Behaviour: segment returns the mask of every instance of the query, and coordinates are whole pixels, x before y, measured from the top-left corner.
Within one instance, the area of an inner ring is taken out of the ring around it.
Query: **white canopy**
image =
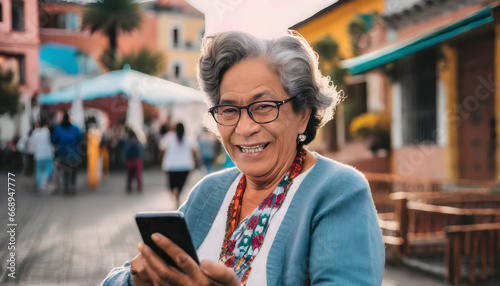
[[[50,105],[73,102],[77,95],[80,95],[82,100],[91,100],[103,97],[111,97],[120,94],[124,94],[130,98],[133,94],[137,94],[142,102],[148,103],[154,105],[165,105],[174,103],[203,102],[203,92],[187,87],[156,77],[132,70],[116,70],[75,84],[47,94],[42,94],[38,99],[38,103],[46,105]]]

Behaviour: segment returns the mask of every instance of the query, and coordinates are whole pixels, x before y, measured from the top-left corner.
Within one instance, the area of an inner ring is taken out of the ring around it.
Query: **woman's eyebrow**
[[[273,95],[268,91],[265,91],[258,93],[251,98],[253,99],[251,100],[256,101],[261,98],[265,95]]]
[[[275,97],[275,94],[270,91],[266,91],[260,92],[252,96],[252,101],[257,101],[266,95],[271,95],[269,96]],[[219,104],[222,105],[228,104],[229,105],[237,105],[238,102],[236,100],[230,99],[221,99]]]

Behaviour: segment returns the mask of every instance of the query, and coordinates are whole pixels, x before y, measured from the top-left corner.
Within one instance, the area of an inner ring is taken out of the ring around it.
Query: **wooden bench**
[[[489,194],[473,195],[466,194],[440,198],[427,199],[427,201],[406,201],[407,215],[406,240],[402,246],[404,255],[422,255],[444,251],[446,236],[444,228],[451,225],[464,225],[484,223],[493,223],[500,222],[500,195]]]
[[[387,260],[399,263],[402,257],[412,255],[422,255],[444,252],[445,236],[444,227],[450,225],[457,225],[500,221],[500,195],[491,194],[491,189],[483,188],[481,189],[471,189],[431,192],[399,192],[391,194],[390,198],[394,201],[395,209],[394,213],[379,213],[379,221],[387,251]]]
[[[446,235],[446,241],[444,257],[445,257],[445,278],[456,286],[462,283],[462,269],[464,258],[468,261],[469,279],[471,284],[476,284],[476,268],[480,263],[480,276],[483,281],[492,276],[500,274],[500,222],[495,223],[486,223],[467,225],[462,225],[448,226],[444,228]]]
[[[364,173],[365,176],[369,183],[372,194],[372,197],[378,214],[395,212],[395,206],[394,202],[390,197],[391,194],[397,192],[432,192],[440,190],[440,182],[433,180],[407,178],[391,174],[373,173]]]

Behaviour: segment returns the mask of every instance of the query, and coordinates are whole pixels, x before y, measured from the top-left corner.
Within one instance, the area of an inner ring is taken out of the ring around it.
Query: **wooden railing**
[[[395,211],[395,205],[393,200],[391,200],[390,195],[397,192],[413,192],[417,193],[428,192],[434,192],[439,190],[441,182],[434,180],[427,180],[406,178],[390,174],[372,173],[364,173],[364,174],[368,181],[371,189],[373,199],[378,213],[387,213]]]
[[[475,247],[470,246],[470,250],[463,252],[457,252],[454,247],[459,244],[471,244],[471,239],[482,242],[487,241],[486,245],[481,245],[481,252],[484,247],[487,253],[498,253],[498,247],[493,249],[490,241],[500,240],[499,231],[490,229],[484,230],[484,227],[498,226],[500,222],[500,194],[495,194],[492,188],[482,188],[478,189],[463,189],[443,191],[399,192],[389,194],[389,198],[392,202],[394,211],[390,212],[379,213],[379,221],[387,251],[387,259],[398,262],[404,257],[441,254],[445,256],[445,261],[449,267],[445,276],[450,282],[459,283],[462,273],[458,272],[456,263],[463,263],[455,257],[459,255],[473,255],[468,258],[475,266]],[[500,274],[492,265],[497,261],[497,268],[500,257],[480,254],[489,262],[488,275],[481,274],[485,278],[493,273]],[[478,226],[482,231],[473,232],[469,226]],[[475,274],[471,272],[470,281],[475,283]],[[460,232],[464,239],[456,238],[456,232]],[[481,271],[485,271],[483,266],[481,263]],[[491,233],[496,234],[494,238]],[[461,248],[468,250],[465,246]]]
[[[445,278],[455,285],[460,285],[462,281],[462,268],[464,257],[468,262],[469,279],[471,284],[476,284],[476,271],[479,263],[480,272],[480,276],[483,281],[499,272],[500,262],[500,222],[497,223],[488,223],[468,225],[464,225],[448,226],[444,228],[446,234],[445,257]]]

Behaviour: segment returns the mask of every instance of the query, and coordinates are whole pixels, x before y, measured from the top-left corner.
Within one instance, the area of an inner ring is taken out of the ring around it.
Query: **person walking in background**
[[[56,152],[56,158],[59,170],[62,174],[63,190],[65,194],[73,194],[76,192],[77,168],[80,163],[83,159],[82,148],[79,148],[80,143],[82,142],[83,136],[79,128],[71,124],[68,113],[65,111],[61,124],[55,126],[51,138],[53,144],[57,147]]]
[[[35,163],[35,169],[36,191],[41,192],[45,191],[47,188],[48,181],[51,174],[54,156],[53,151],[53,147],[51,142],[51,138],[49,129],[48,129],[46,120],[42,118],[40,122],[32,132],[28,142],[29,149],[33,152]]]
[[[87,181],[88,187],[94,190],[97,189],[100,183],[102,171],[102,167],[100,153],[101,133],[98,127],[95,117],[90,117],[86,128],[87,130],[86,134],[87,146]]]
[[[217,139],[214,134],[205,129],[204,129],[201,134],[199,138],[200,151],[202,159],[207,171],[207,175],[213,172],[213,165],[216,158],[219,152],[219,145]]]
[[[126,192],[131,193],[132,189],[131,185],[134,178],[137,180],[137,189],[139,193],[142,192],[142,178],[143,160],[144,148],[138,139],[134,131],[131,128],[128,132],[128,141],[125,148],[126,163],[127,175],[127,179]]]
[[[176,126],[175,132],[171,131],[166,133],[162,138],[160,144],[160,149],[164,151],[162,163],[162,170],[166,172],[168,177],[170,189],[176,200],[177,204],[179,204],[179,198],[188,175],[190,171],[194,169],[196,162],[197,155],[195,149],[195,143],[185,136],[184,124],[178,123]]]
[[[31,175],[33,162],[33,154],[32,150],[30,150],[28,142],[31,135],[35,127],[32,127],[27,135],[23,135],[16,143],[15,146],[8,144],[7,151],[19,151],[21,154],[22,168],[21,173],[23,177],[27,177]],[[11,158],[5,154],[4,155],[6,162],[10,162]],[[14,154],[9,152],[10,155]],[[14,140],[11,142],[14,143]]]

